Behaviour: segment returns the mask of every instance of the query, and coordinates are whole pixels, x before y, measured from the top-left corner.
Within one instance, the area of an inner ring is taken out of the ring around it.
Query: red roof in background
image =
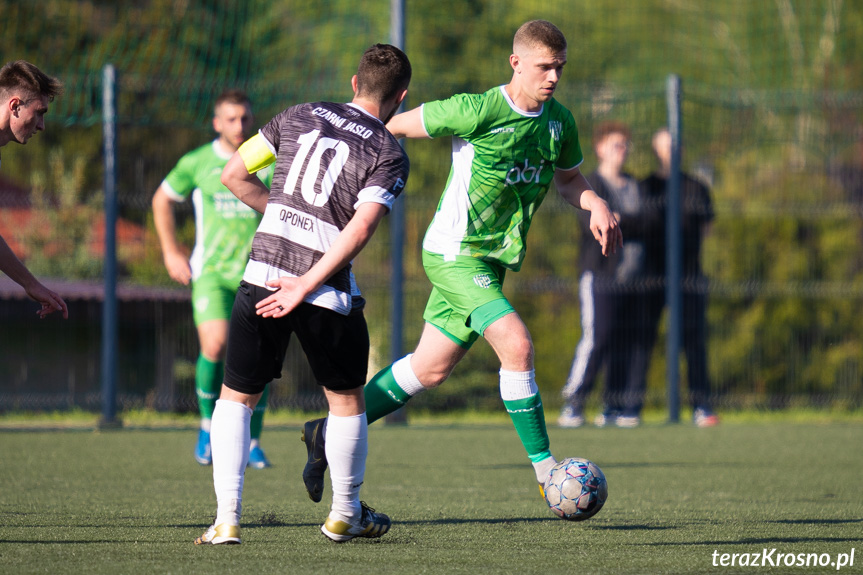
[[[16,231],[34,226],[39,226],[40,222],[35,220],[32,208],[0,208],[0,234],[15,253],[23,259],[28,255],[22,244],[18,240]],[[130,257],[134,258],[143,254],[146,231],[144,227],[119,217],[116,226],[116,239],[118,246],[131,251]],[[89,247],[90,253],[95,257],[104,257],[105,223],[102,217],[93,222],[93,237]],[[48,222],[41,222],[42,226],[47,226]]]
[[[16,255],[25,260],[28,254],[19,240],[17,231],[31,227],[48,226],[48,222],[38,221],[32,208],[29,190],[6,178],[0,172],[0,234]],[[39,277],[42,283],[68,301],[83,300],[101,301],[104,296],[104,285],[102,281],[69,280]],[[186,287],[167,288],[118,284],[116,293],[119,301],[190,301],[190,290]],[[147,236],[145,227],[119,217],[116,226],[116,235],[118,250],[126,260],[143,257]],[[88,248],[94,258],[104,258],[105,220],[100,214],[92,223],[93,233]],[[4,274],[0,273],[0,300],[28,299],[23,289]],[[61,244],[56,250],[64,249]]]
[[[33,226],[39,226],[40,222],[34,221],[29,190],[6,178],[0,172],[0,234],[14,252],[23,259],[28,255],[23,245],[19,241],[17,231]],[[143,253],[146,231],[144,227],[119,217],[116,226],[117,243],[132,258],[140,257]],[[89,250],[94,257],[104,257],[105,221],[100,217],[94,221],[93,237]],[[43,221],[42,226],[49,225]],[[58,245],[58,250],[63,248]]]

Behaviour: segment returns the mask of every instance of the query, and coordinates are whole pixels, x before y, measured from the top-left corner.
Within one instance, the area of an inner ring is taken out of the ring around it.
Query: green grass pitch
[[[318,530],[328,510],[329,486],[321,505],[307,499],[300,478],[305,453],[297,425],[265,429],[263,442],[274,468],[247,471],[241,546],[197,547],[191,542],[209,525],[215,510],[211,469],[198,466],[191,457],[195,433],[192,429],[93,431],[0,431],[0,573],[177,574],[254,573],[517,573],[799,573],[836,572],[836,566],[789,567],[782,564],[764,567],[740,566],[741,557],[765,553],[774,564],[778,554],[829,554],[832,561],[855,550],[854,561],[839,572],[863,572],[863,424],[859,423],[730,422],[713,429],[696,429],[689,425],[649,424],[637,429],[549,429],[555,455],[589,457],[601,466],[609,482],[609,501],[596,517],[578,524],[555,519],[539,496],[533,473],[511,426],[503,423],[392,426],[377,424],[370,428],[370,454],[362,499],[393,518],[393,529],[381,539],[332,544]],[[738,554],[733,567],[714,564],[725,554]]]

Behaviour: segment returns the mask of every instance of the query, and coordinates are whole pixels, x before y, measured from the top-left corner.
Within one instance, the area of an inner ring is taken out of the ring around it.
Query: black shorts
[[[348,316],[314,305],[303,303],[283,318],[265,318],[256,314],[255,304],[274,292],[242,281],[237,293],[230,320],[225,369],[225,385],[232,390],[251,395],[262,392],[267,384],[280,376],[291,334],[295,334],[306,355],[318,384],[332,390],[341,391],[355,389],[364,385],[367,377],[370,341],[366,322],[362,310],[354,310]]]

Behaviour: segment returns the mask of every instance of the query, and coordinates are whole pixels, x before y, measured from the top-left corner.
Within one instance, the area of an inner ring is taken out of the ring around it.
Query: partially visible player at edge
[[[195,380],[200,416],[200,427],[194,455],[200,465],[210,465],[212,461],[210,439],[212,413],[222,384],[229,320],[233,303],[248,257],[253,236],[261,219],[259,214],[238,200],[220,182],[221,173],[231,156],[250,134],[254,120],[250,101],[246,94],[238,90],[227,90],[218,96],[214,105],[213,128],[217,135],[216,139],[184,155],[166,177],[154,195],[152,201],[155,228],[160,241],[165,266],[171,278],[184,285],[192,284],[193,316],[201,349],[196,365]],[[194,204],[196,240],[191,256],[177,240],[174,205],[190,198]],[[267,398],[265,394],[255,411],[251,424],[250,466],[260,469],[271,466],[259,444]],[[265,170],[259,173],[265,184],[270,185],[273,170]]]
[[[552,98],[567,60],[567,42],[560,30],[548,21],[537,20],[524,23],[515,34],[510,62],[513,72],[510,83],[479,94],[458,94],[446,100],[430,102],[393,118],[387,126],[396,137],[423,138],[453,136],[453,163],[447,185],[423,242],[423,266],[433,286],[424,314],[425,327],[415,351],[375,375],[364,389],[369,424],[402,407],[413,395],[442,384],[480,335],[489,342],[501,361],[499,393],[531,461],[541,490],[550,469],[556,462],[550,450],[542,404],[534,373],[534,350],[528,329],[501,291],[506,270],[519,271],[525,254],[527,234],[534,214],[552,182],[568,204],[590,211],[590,228],[606,256],[623,243],[618,223],[606,202],[597,196],[579,170],[583,158],[573,114]],[[323,419],[307,422],[302,433],[309,455],[302,478],[313,501],[320,500],[326,463],[322,449],[328,436]]]
[[[62,93],[63,87],[59,80],[46,74],[27,61],[19,60],[6,63],[0,70],[0,148],[13,141],[23,145],[37,132],[44,130],[44,116],[47,112],[49,103],[53,101],[54,97]],[[61,311],[64,318],[68,318],[68,309],[66,303],[58,294],[44,286],[26,267],[13,252],[4,239],[0,235],[0,270],[21,286],[30,298],[42,305],[37,313],[41,319],[56,311]]]
[[[405,185],[409,171],[408,156],[385,126],[406,95],[412,69],[405,53],[391,45],[376,44],[364,52],[352,82],[354,96],[351,103],[316,102],[294,106],[281,112],[235,153],[223,172],[222,181],[237,197],[264,215],[254,239],[250,259],[231,315],[224,384],[212,421],[213,475],[218,507],[215,523],[195,543],[239,543],[245,460],[248,456],[249,417],[269,381],[279,376],[291,333],[296,335],[329,404],[327,454],[334,493],[331,509],[321,530],[329,539],[340,542],[359,537],[379,537],[388,531],[392,521],[359,501],[359,491],[364,479],[368,440],[363,389],[368,372],[369,336],[363,313],[364,301],[352,274],[351,261],[363,249]],[[276,166],[271,193],[252,173],[273,162]]]

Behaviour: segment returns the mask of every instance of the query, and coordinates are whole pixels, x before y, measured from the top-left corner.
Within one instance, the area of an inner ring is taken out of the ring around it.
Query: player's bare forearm
[[[161,185],[153,196],[152,205],[154,220],[154,224],[163,254],[164,264],[171,278],[181,284],[187,285],[191,279],[191,270],[186,252],[176,239],[176,223],[173,208],[173,202]]]
[[[262,214],[265,212],[269,196],[269,190],[266,186],[256,175],[249,172],[240,154],[235,152],[222,171],[221,182],[227,188],[242,202]]]
[[[306,296],[320,288],[327,279],[350,263],[362,250],[371,238],[387,210],[384,205],[373,203],[364,203],[359,207],[351,220],[340,233],[323,257],[301,277],[284,277],[267,282],[267,286],[280,288],[274,294],[262,300],[256,305],[258,314],[267,317],[281,317],[287,314],[303,301]]]
[[[173,210],[172,201],[160,185],[153,197],[152,205],[154,220],[154,225],[163,253],[172,251],[179,250],[179,246],[176,240],[176,224]]]
[[[39,283],[38,281],[29,271],[13,252],[4,239],[0,235],[0,270],[21,286],[26,290],[29,286],[33,286]]]
[[[594,237],[601,244],[603,256],[615,253],[617,248],[622,246],[623,239],[618,220],[609,208],[607,202],[598,196],[578,168],[571,170],[557,170],[555,174],[555,184],[559,192],[567,202],[574,206],[591,212],[590,221],[590,229]]]
[[[595,196],[591,186],[578,167],[571,170],[556,170],[554,177],[555,186],[562,197],[569,203],[575,207],[587,210],[590,208],[583,204],[583,197],[585,192],[589,191]]]
[[[618,247],[622,247],[623,239],[618,220],[609,208],[608,204],[591,190],[586,190],[582,196],[582,204],[584,208],[590,210],[590,228],[594,237],[601,244],[603,255],[607,256],[616,252]]]
[[[68,318],[68,311],[67,306],[60,296],[40,283],[13,252],[4,239],[0,235],[0,270],[22,287],[30,298],[41,304],[41,309],[36,313],[42,318],[56,311],[61,311],[64,318]]]
[[[387,123],[386,127],[397,139],[406,138],[428,138],[430,137],[426,131],[422,118],[422,110],[420,106],[407,112],[402,113],[395,116]]]

